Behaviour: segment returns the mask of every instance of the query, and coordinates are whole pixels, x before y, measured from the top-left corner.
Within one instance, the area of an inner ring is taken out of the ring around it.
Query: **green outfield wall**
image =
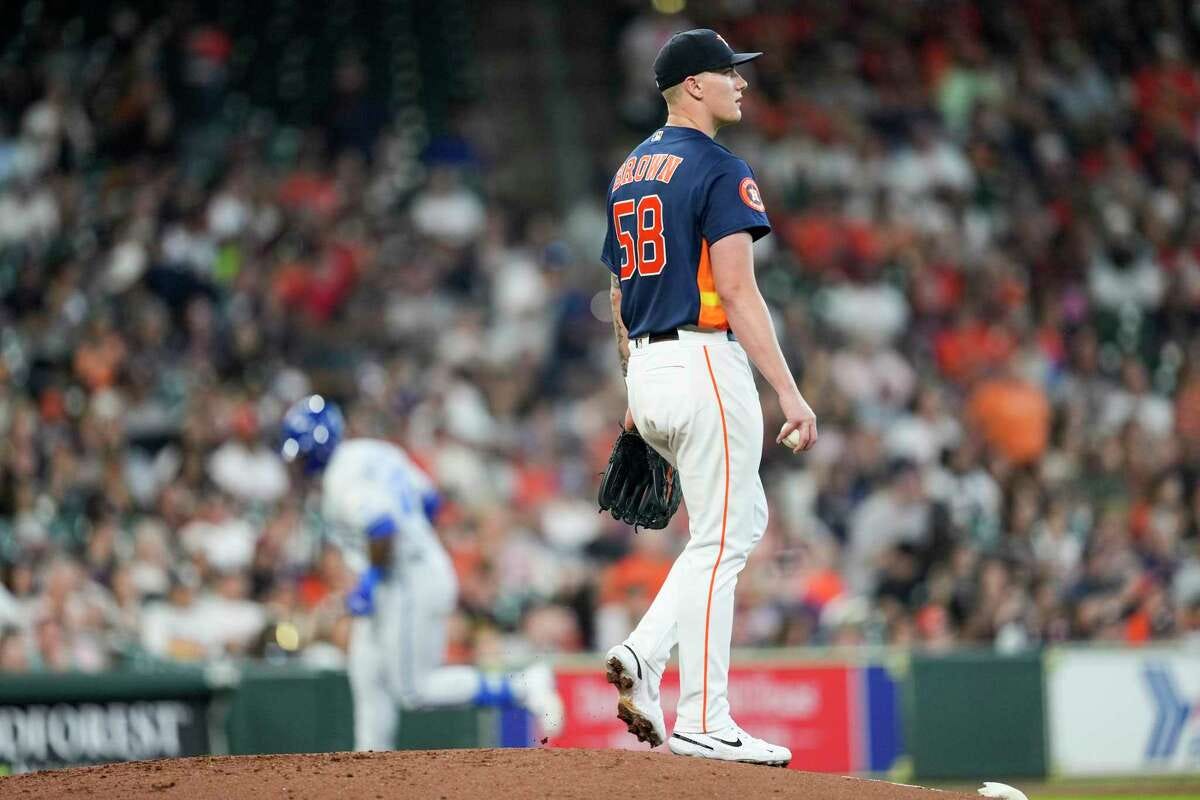
[[[339,671],[311,671],[282,667],[257,667],[244,672],[235,690],[230,692],[224,726],[227,737],[227,752],[233,754],[294,753],[353,750],[353,712],[349,686],[344,673]]]
[[[1045,701],[1040,653],[1003,657],[986,651],[945,655],[912,657],[905,697],[905,718],[913,772],[922,779],[974,779],[980,776],[1039,777],[1046,775]]]

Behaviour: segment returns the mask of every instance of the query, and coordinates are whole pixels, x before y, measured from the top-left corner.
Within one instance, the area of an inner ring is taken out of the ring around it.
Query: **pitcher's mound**
[[[488,749],[192,758],[115,764],[0,778],[0,796],[17,800],[73,797],[150,798],[157,800],[208,800],[215,798],[334,800],[429,798],[433,800],[579,800],[628,798],[674,800],[725,798],[803,798],[807,800],[949,800],[971,796],[858,779],[641,752],[571,749]]]

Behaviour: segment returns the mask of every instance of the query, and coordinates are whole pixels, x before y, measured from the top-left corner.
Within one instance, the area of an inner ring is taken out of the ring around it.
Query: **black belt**
[[[665,341],[679,340],[679,333],[677,329],[658,333],[653,333],[648,335],[648,343],[655,343]],[[728,330],[724,332],[728,340],[732,341],[736,341],[732,331]]]

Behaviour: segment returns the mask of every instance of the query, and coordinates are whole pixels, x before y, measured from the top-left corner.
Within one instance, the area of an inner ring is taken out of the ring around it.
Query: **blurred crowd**
[[[1013,649],[1078,639],[1135,643],[1200,635],[1200,30],[1183,3],[1030,3],[753,3],[691,19],[613,5],[613,51],[629,73],[613,88],[611,149],[596,157],[594,196],[569,209],[511,207],[493,190],[487,101],[462,111],[452,128],[422,141],[364,94],[363,66],[350,51],[337,59],[333,104],[312,127],[286,127],[264,112],[221,123],[237,88],[221,81],[229,44],[219,27],[119,12],[99,39],[49,33],[42,60],[0,63],[0,671],[83,669],[244,656],[338,665],[348,639],[344,600],[362,560],[355,543],[321,520],[315,487],[285,470],[276,453],[278,416],[295,398],[317,390],[344,404],[352,434],[402,443],[446,493],[437,524],[462,584],[447,659],[462,664],[516,651],[573,652],[605,648],[622,638],[649,603],[688,535],[685,509],[664,532],[635,532],[595,510],[594,493],[626,403],[608,317],[607,276],[598,259],[605,183],[627,151],[663,118],[646,66],[670,32],[705,23],[741,48],[768,52],[748,74],[746,120],[719,137],[755,168],[775,230],[756,247],[759,280],[822,431],[819,445],[803,458],[771,444],[781,417],[767,390],[763,473],[773,518],[739,583],[735,646],[883,644],[937,649],[971,644]]]

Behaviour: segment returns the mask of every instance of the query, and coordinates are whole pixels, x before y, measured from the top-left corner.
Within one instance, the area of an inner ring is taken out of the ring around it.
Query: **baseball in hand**
[[[800,444],[800,435],[798,429],[795,429],[788,434],[784,439],[781,444],[793,450]]]

